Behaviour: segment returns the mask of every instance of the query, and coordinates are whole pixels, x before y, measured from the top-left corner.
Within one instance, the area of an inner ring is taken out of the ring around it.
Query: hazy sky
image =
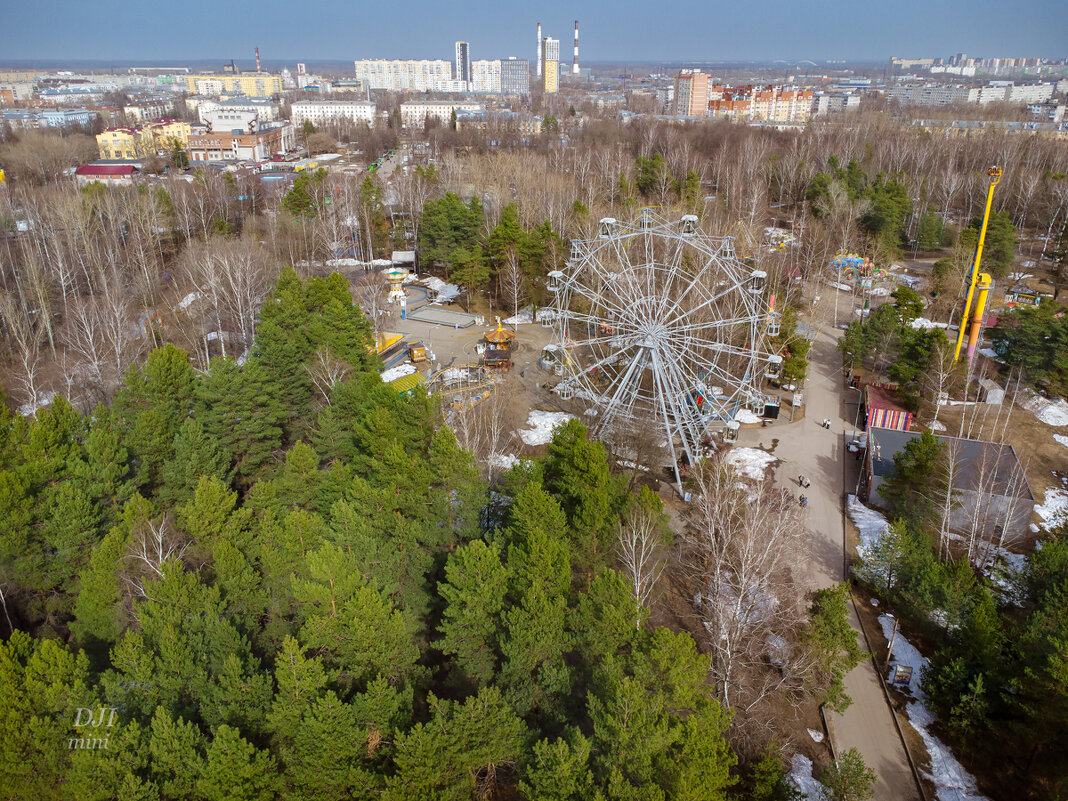
[[[90,59],[141,60],[234,58],[244,65],[258,44],[263,59],[452,58],[455,39],[471,41],[472,58],[534,57],[537,21],[543,22],[543,33],[561,39],[561,58],[570,62],[573,20],[580,19],[582,60],[644,61],[814,59],[839,58],[879,62],[891,56],[946,56],[963,51],[972,55],[1062,57],[1068,54],[1068,0],[827,0],[823,2],[775,0],[639,2],[541,2],[418,0],[304,0],[108,0],[98,3],[87,0],[11,0],[4,4],[0,59]]]

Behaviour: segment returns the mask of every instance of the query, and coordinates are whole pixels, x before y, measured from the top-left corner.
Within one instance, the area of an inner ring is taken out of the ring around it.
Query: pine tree
[[[159,500],[165,505],[173,507],[190,499],[202,477],[215,477],[228,486],[231,476],[230,457],[221,450],[216,441],[207,435],[201,422],[194,418],[189,418],[182,423],[174,439],[173,456],[161,466]]]
[[[499,546],[476,540],[463,546],[450,556],[445,569],[445,581],[439,585],[439,594],[445,602],[440,629],[442,638],[437,645],[444,654],[455,656],[458,669],[474,686],[485,686],[491,682],[496,670],[498,641],[501,623],[500,617],[507,587],[507,574],[502,564]]]
[[[281,787],[275,760],[268,752],[258,750],[241,736],[238,730],[223,724],[215,731],[196,785],[197,795],[205,801],[269,801],[275,798]]]

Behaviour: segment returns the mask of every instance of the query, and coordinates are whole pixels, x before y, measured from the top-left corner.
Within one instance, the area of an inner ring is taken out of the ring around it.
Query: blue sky
[[[828,0],[824,2],[774,0],[638,2],[540,2],[416,0],[367,2],[363,0],[170,0],[35,0],[31,2],[5,2],[0,61],[34,59],[174,60],[234,58],[244,64],[258,44],[264,59],[285,61],[382,57],[451,59],[455,39],[471,41],[473,58],[534,57],[535,25],[540,19],[544,34],[561,39],[561,57],[570,61],[573,20],[580,19],[582,59],[589,61],[643,61],[815,59],[838,58],[879,62],[891,56],[946,56],[962,51],[974,55],[1063,57],[1068,54],[1068,2],[1064,0]]]

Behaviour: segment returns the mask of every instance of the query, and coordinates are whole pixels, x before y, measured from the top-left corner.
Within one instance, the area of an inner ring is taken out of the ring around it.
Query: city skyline
[[[279,25],[290,7],[271,0],[237,0],[228,7],[227,25],[212,26],[219,7],[204,0],[187,0],[179,19],[134,0],[114,0],[106,20],[92,6],[45,0],[44,5],[21,5],[7,10],[5,62],[59,60],[165,61],[234,58],[243,62],[257,45],[266,62],[395,58],[453,58],[455,41],[470,41],[472,60],[515,56],[534,61],[535,24],[540,21],[544,35],[569,43],[575,18],[582,22],[582,62],[698,62],[842,59],[877,63],[895,55],[947,57],[959,51],[989,57],[1065,57],[1063,31],[1068,29],[1068,4],[1054,0],[1024,0],[1011,4],[998,0],[980,0],[965,11],[961,6],[904,0],[892,6],[864,8],[841,0],[819,3],[794,3],[772,0],[761,5],[714,8],[691,0],[675,3],[668,13],[650,17],[647,5],[598,2],[562,3],[554,0],[520,11],[481,1],[468,5],[463,15],[427,0],[410,0],[402,20],[419,20],[418,27],[335,0],[323,0],[302,12],[300,25]],[[1009,14],[1032,25],[1007,27],[1003,19]],[[197,34],[186,41],[183,31],[193,20]]]

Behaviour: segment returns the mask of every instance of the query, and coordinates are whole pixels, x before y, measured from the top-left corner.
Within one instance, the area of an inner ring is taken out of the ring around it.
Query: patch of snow
[[[936,328],[944,329],[948,327],[948,324],[935,322],[923,317],[917,317],[910,322],[910,326],[915,329],[923,329],[928,330]]]
[[[809,728],[806,729],[806,730],[814,742],[819,743],[823,742],[824,738],[824,734],[822,732]]]
[[[531,307],[523,308],[515,315],[504,320],[503,323],[507,325],[513,325],[529,324],[534,322],[534,317]]]
[[[381,372],[382,380],[385,384],[416,372],[416,367],[412,364],[401,364]]]
[[[932,421],[929,425],[930,430],[935,431],[946,431],[946,426],[938,421]]]
[[[775,461],[775,457],[771,454],[757,448],[733,448],[726,454],[726,461],[742,476],[755,480],[762,480],[768,466]]]
[[[874,297],[886,297],[891,294],[891,290],[886,287],[876,287],[870,291],[870,295]]]
[[[36,402],[21,405],[18,409],[19,414],[26,416],[32,416],[40,409],[51,404],[57,394],[53,391],[38,392]]]
[[[847,498],[847,513],[857,527],[860,541],[857,550],[859,555],[863,557],[870,554],[871,550],[889,530],[889,525],[885,516],[861,503],[855,495],[849,494]]]
[[[822,801],[830,797],[825,787],[812,776],[813,762],[802,754],[798,753],[793,756],[791,763],[791,768],[788,777],[796,789],[811,801]]]
[[[736,413],[733,419],[737,422],[743,424],[759,423],[763,421],[760,416],[748,409],[743,408]]]
[[[535,316],[535,322],[550,322],[556,320],[556,312],[552,309],[547,308],[537,309]]]
[[[1061,489],[1046,489],[1044,496],[1044,503],[1034,505],[1034,511],[1042,519],[1041,528],[1048,531],[1054,529],[1068,521],[1068,491]]]
[[[1063,445],[1068,447],[1068,436],[1057,434],[1053,435],[1054,440]]]
[[[512,454],[500,454],[496,453],[490,455],[487,459],[487,463],[493,466],[509,469],[517,465],[520,461],[518,457]]]
[[[974,777],[960,765],[951,752],[929,729],[936,718],[926,705],[926,697],[921,687],[922,677],[929,661],[898,631],[894,639],[890,662],[891,668],[887,681],[891,680],[896,665],[900,664],[913,667],[913,671],[908,687],[913,699],[907,706],[907,712],[910,723],[920,735],[929,755],[931,771],[927,776],[935,784],[937,801],[988,801],[978,793]],[[887,641],[893,636],[894,620],[886,615],[880,615],[878,620]]]
[[[196,301],[203,297],[201,293],[196,292],[192,292],[187,295],[177,304],[176,309],[183,310],[188,308]]]
[[[1008,275],[1008,280],[1019,281],[1034,277],[1031,273],[1014,272]],[[1025,263],[1025,266],[1033,266],[1033,262],[1030,264]]]
[[[1030,411],[1042,422],[1055,427],[1068,426],[1068,401],[1062,398],[1050,399],[1045,398],[1037,393],[1029,390],[1026,397],[1023,401],[1018,401],[1022,407]]]
[[[873,607],[878,607],[879,603],[878,599],[874,598],[870,598],[870,602]]]
[[[525,444],[532,446],[548,444],[552,438],[555,428],[569,420],[575,416],[564,412],[550,412],[539,410],[533,410],[529,413],[527,424],[529,428],[519,430],[519,436]]]
[[[454,284],[450,284],[435,276],[430,276],[420,282],[425,284],[429,290],[435,293],[435,297],[432,303],[449,303],[461,294],[461,288]]]
[[[832,287],[839,290],[851,292],[854,288],[850,285],[832,281],[828,283]]]

